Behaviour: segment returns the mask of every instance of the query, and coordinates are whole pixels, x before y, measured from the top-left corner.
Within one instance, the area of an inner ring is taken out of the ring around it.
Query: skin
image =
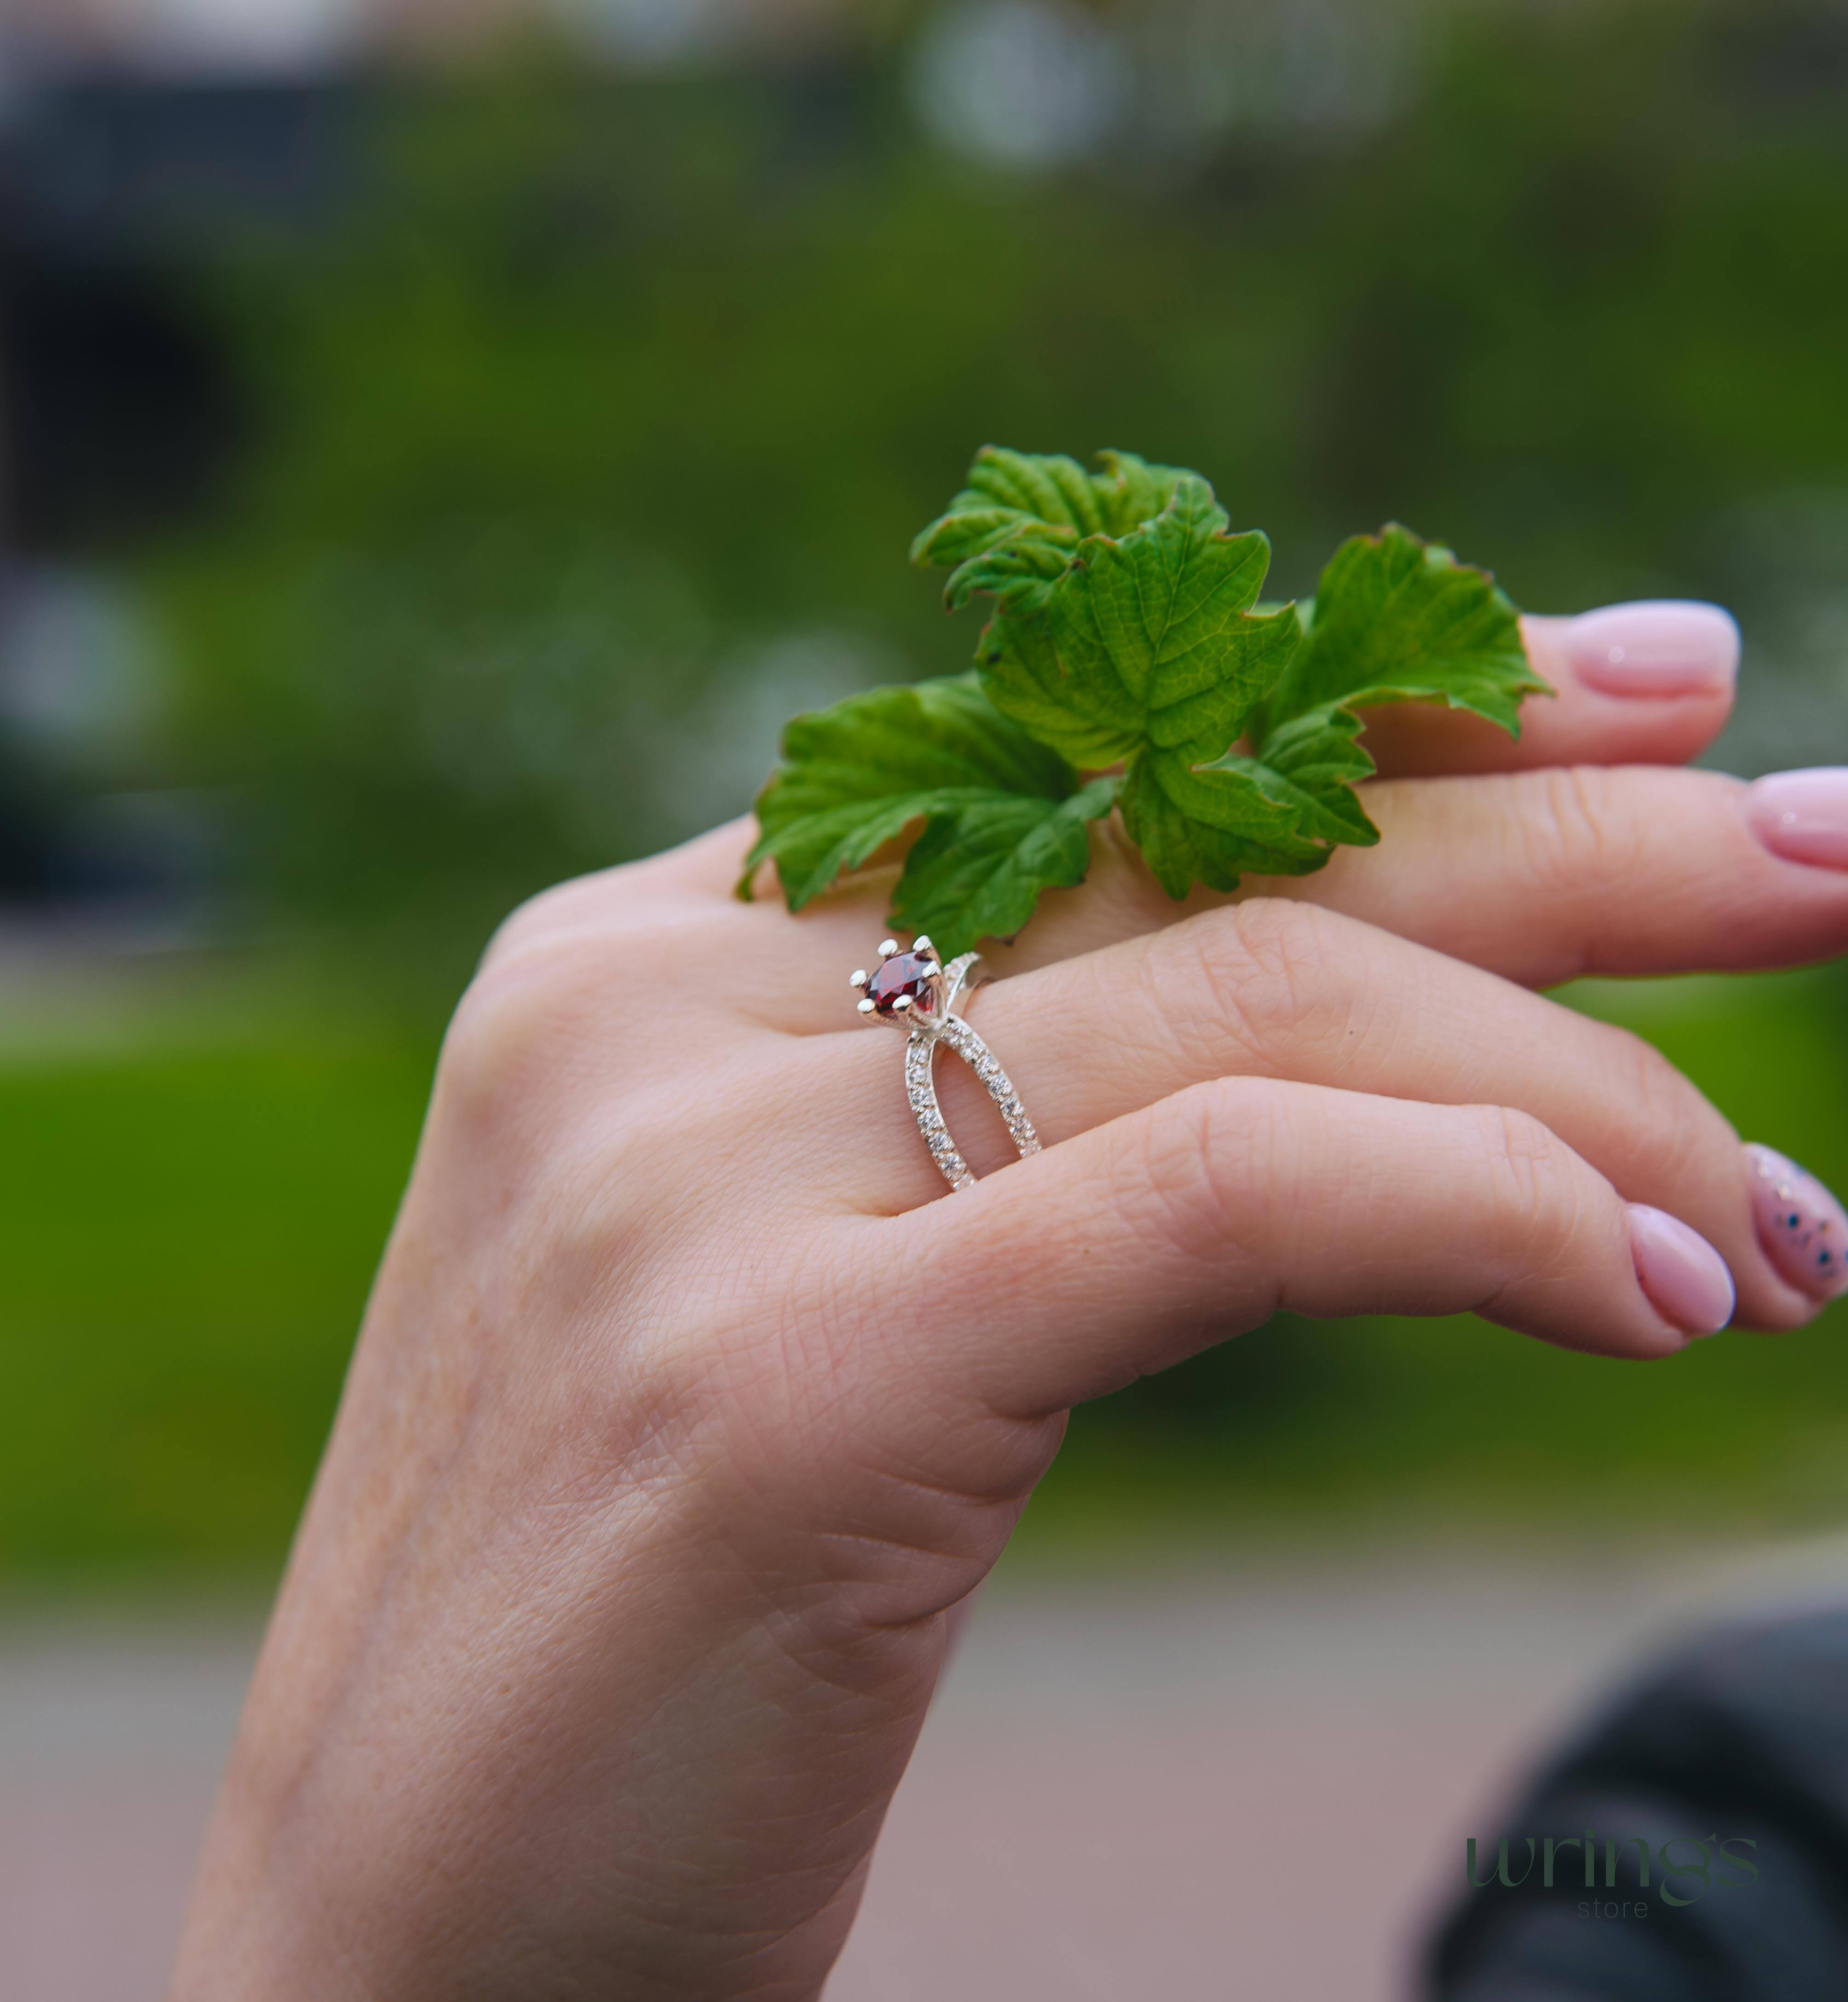
[[[503,927],[451,1028],[420,1153],[253,1686],[181,1948],[171,2002],[622,1997],[627,2002],[816,1997],[852,1921],[877,1834],[936,1684],[956,1610],[985,1576],[1058,1446],[1069,1408],[1290,1309],[1309,1314],[1471,1310],[1546,1340],[1643,1359],[1686,1345],[1640,1289],[1626,1231],[1627,1202],[1668,1210],[1720,1249],[1738,1282],[1742,1324],[1786,1330],[1814,1314],[1757,1247],[1738,1139],[1695,1090],[1644,1045],[1529,991],[1579,971],[1639,974],[1808,961],[1848,946],[1848,874],[1775,861],[1746,830],[1735,780],[1672,769],[1721,727],[1724,695],[1615,702],[1557,675],[1561,697],[1536,704],[1519,744],[1452,717],[1382,717],[1377,741],[1387,775],[1368,792],[1385,839],[1306,879],[1173,905],[1106,832],[1086,886],[1052,895],[967,1010],[1012,1073],[1048,1146],[1016,1162],[984,1095],[953,1058],[937,1062],[947,1118],[982,1182],[947,1196],[903,1102],[898,1038],[857,1024],[846,974],[872,959],[889,884],[874,880],[791,916],[729,895],[744,828],[549,892]],[[1529,647],[1545,669],[1553,629],[1530,620]]]

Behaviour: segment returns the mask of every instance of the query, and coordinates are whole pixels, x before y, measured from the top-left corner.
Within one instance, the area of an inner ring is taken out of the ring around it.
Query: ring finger
[[[1365,802],[1383,833],[1378,847],[1340,850],[1320,873],[1285,882],[1251,880],[1246,891],[1322,905],[1530,985],[1549,985],[1588,973],[1642,975],[1789,966],[1834,956],[1848,947],[1848,770],[1777,775],[1749,785],[1710,771],[1585,767],[1369,784]],[[1184,905],[1170,900],[1113,826],[1096,840],[1090,877],[1080,890],[1048,891],[1018,946],[993,950],[996,971],[1048,963],[1224,905],[1226,899],[1198,889]]]

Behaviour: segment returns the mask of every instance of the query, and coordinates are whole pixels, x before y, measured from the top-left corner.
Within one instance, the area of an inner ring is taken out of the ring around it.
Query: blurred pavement
[[[167,1624],[119,1617],[13,1614],[0,1625],[0,1992],[11,2002],[153,2002],[162,1993],[197,1847],[256,1650],[256,1620],[222,1617]]]
[[[1639,1651],[1721,1604],[1848,1592],[1848,1545],[1834,1542],[1714,1556],[1534,1558],[1403,1552],[1336,1566],[1322,1558],[1075,1584],[1002,1574],[984,1597],[891,1815],[859,1927],[828,1991],[828,2002],[1113,2002],[1156,1993],[1295,2002],[1400,2002],[1413,1941],[1431,1907],[1459,1882],[1463,1836],[1490,1830],[1495,1798],[1522,1758]],[[0,1950],[9,2002],[152,2002],[159,1994],[198,1840],[256,1643],[255,1621],[222,1616],[180,1623],[15,1612],[0,1624]]]

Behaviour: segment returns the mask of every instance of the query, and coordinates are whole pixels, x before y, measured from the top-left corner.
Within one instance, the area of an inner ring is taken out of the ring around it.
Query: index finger
[[[1385,776],[1401,777],[1502,772],[1549,766],[1686,763],[1715,739],[1731,715],[1739,656],[1739,631],[1731,616],[1716,605],[1686,601],[1651,601],[1615,605],[1574,618],[1524,616],[1522,632],[1530,663],[1557,692],[1530,698],[1522,705],[1519,738],[1469,713],[1407,703],[1368,711],[1364,743]]]

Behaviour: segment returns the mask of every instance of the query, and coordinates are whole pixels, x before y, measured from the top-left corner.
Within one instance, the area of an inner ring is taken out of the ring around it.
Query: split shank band
[[[975,983],[971,976],[980,956],[970,951],[943,964],[927,936],[919,936],[905,953],[891,939],[880,945],[880,964],[873,974],[856,970],[850,984],[862,995],[858,1010],[864,1020],[884,1022],[908,1031],[905,1056],[905,1086],[914,1116],[935,1163],[954,1191],[971,1188],[976,1181],[949,1135],[939,1103],[933,1074],[933,1062],[940,1045],[950,1048],[968,1064],[992,1097],[1021,1157],[1040,1152],[1040,1142],[1009,1079],[982,1038],[956,1009]]]

